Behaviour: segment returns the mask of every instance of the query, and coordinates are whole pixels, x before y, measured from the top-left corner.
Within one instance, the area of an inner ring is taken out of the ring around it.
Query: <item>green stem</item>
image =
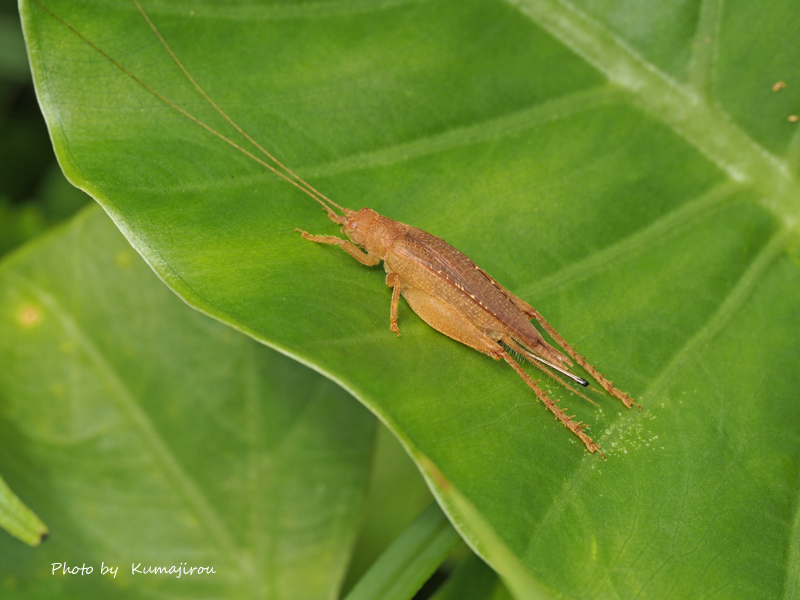
[[[6,484],[0,476],[0,526],[19,539],[31,546],[38,546],[46,537],[48,533],[47,528],[32,511],[25,506]]]
[[[414,521],[384,552],[375,562],[344,600],[410,600],[455,547],[461,539],[437,504],[433,502]]]

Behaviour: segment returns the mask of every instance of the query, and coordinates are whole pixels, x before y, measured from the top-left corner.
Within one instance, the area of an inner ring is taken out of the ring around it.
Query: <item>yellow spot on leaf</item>
[[[18,314],[18,321],[23,327],[30,328],[38,324],[42,317],[42,312],[40,307],[33,305],[27,305],[22,307]]]
[[[74,341],[70,340],[66,340],[61,342],[59,346],[60,351],[66,354],[72,353],[75,349],[76,345]]]
[[[52,384],[51,389],[52,393],[57,396],[63,395],[66,389],[64,384],[60,382],[59,382]]]

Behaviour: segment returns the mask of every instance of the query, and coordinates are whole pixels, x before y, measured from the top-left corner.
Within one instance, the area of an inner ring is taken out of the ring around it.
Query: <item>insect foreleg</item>
[[[295,229],[300,232],[303,238],[319,243],[334,245],[338,245],[349,254],[363,265],[370,266],[376,266],[382,259],[376,255],[365,252],[348,240],[332,236],[327,236],[313,235],[301,230]]]

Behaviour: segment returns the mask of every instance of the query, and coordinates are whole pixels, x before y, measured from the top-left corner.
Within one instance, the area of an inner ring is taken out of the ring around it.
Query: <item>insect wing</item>
[[[398,244],[393,244],[392,251],[399,257],[414,264],[423,270],[433,275],[441,282],[447,283],[466,301],[476,304],[494,316],[514,308],[510,300],[503,291],[501,287],[469,258],[440,238],[413,226]],[[442,293],[435,293],[435,290],[425,290],[441,298]]]

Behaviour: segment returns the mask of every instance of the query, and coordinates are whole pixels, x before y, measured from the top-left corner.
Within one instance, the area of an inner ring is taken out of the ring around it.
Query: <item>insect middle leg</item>
[[[390,312],[390,329],[399,336],[401,335],[399,329],[397,321],[397,316],[400,292],[401,288],[401,278],[397,273],[391,272],[386,275],[386,285],[393,289]]]
[[[559,408],[536,383],[504,349],[501,345],[484,334],[451,306],[438,298],[417,289],[409,287],[401,290],[413,311],[429,325],[441,333],[494,358],[496,360],[503,359],[510,365],[561,423],[576,435],[586,446],[590,452],[596,452],[600,448],[584,431],[585,425],[580,422],[574,422],[564,409]]]

